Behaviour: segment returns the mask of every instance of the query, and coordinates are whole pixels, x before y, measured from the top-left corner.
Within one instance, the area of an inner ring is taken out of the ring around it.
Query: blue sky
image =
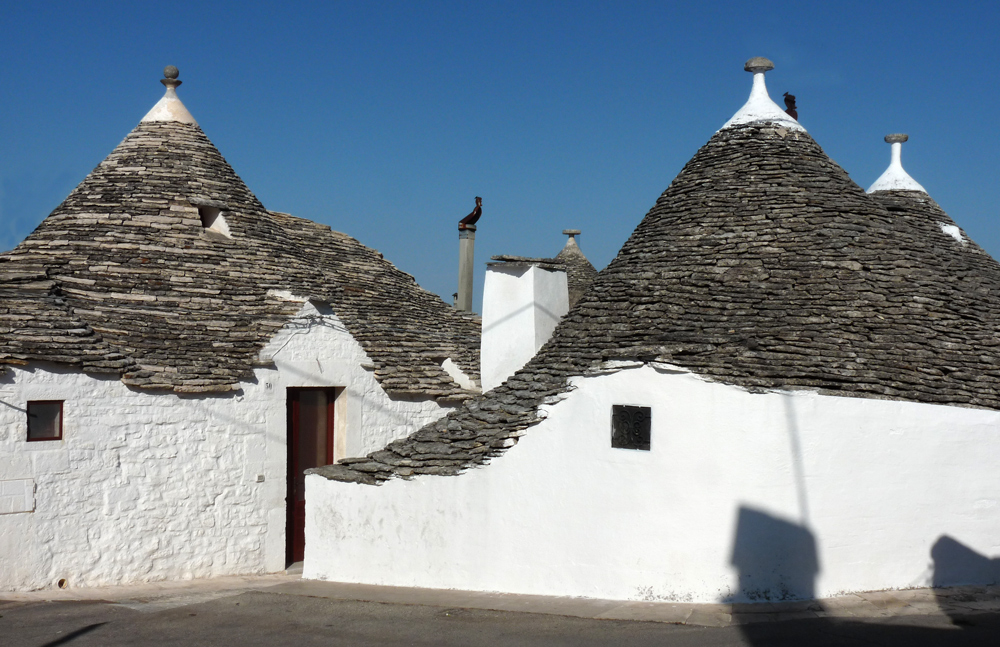
[[[117,145],[162,94],[161,69],[169,63],[181,69],[179,95],[212,141],[267,207],[329,224],[379,251],[448,302],[457,282],[457,221],[472,209],[474,195],[484,196],[484,215],[477,234],[476,310],[480,305],[484,263],[494,254],[553,256],[563,244],[562,228],[582,228],[581,247],[599,269],[607,264],[681,167],[746,100],[752,79],[741,67],[750,56],[766,56],[777,64],[767,81],[773,99],[788,91],[798,96],[800,121],[830,156],[866,189],[889,164],[888,132],[907,132],[903,165],[965,230],[995,257],[1000,256],[997,62],[1000,58],[998,3],[864,2],[601,3],[577,2],[81,3],[18,3],[3,10],[0,69],[0,251],[14,247]]]

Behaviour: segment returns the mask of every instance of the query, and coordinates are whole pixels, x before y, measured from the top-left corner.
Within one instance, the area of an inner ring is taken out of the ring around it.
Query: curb
[[[253,592],[367,602],[544,614],[607,620],[657,622],[712,627],[821,618],[849,619],[873,619],[906,616],[946,616],[952,618],[976,614],[1000,612],[1000,587],[963,587],[875,591],[810,601],[706,604],[611,600],[369,585],[305,580],[297,572],[279,574],[140,584],[135,585],[9,593],[0,593],[0,602],[15,603],[87,601],[104,601],[147,613]]]

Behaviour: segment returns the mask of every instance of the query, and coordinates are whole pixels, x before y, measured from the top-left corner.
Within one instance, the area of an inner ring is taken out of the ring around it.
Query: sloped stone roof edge
[[[569,380],[614,359],[675,364],[707,379],[757,392],[808,388],[825,395],[898,400],[1000,410],[1000,336],[1000,265],[987,255],[955,253],[946,236],[930,235],[935,214],[896,215],[864,191],[803,132],[766,124],[749,124],[720,130],[681,171],[634,232],[614,261],[600,273],[592,288],[565,317],[550,340],[528,364],[500,386],[443,418],[369,456],[343,461],[341,467],[367,475],[359,482],[377,482],[426,474],[453,475],[485,463],[514,444],[523,432],[540,421],[539,407],[571,389]],[[769,308],[726,320],[725,311],[713,314],[697,328],[685,330],[693,322],[670,314],[690,301],[687,293],[708,295],[693,307],[708,309],[727,293],[735,285],[738,299],[767,298],[763,288],[788,301],[776,319]],[[714,250],[748,224],[759,227],[758,239],[772,228],[808,235],[805,249],[790,235],[766,238],[752,247],[751,255],[719,256]],[[821,292],[796,278],[795,272],[815,273]],[[717,258],[728,262],[684,270],[687,256],[697,263]],[[320,474],[341,481],[349,474],[340,468]],[[644,290],[632,279],[666,281]],[[958,263],[961,273],[949,280],[948,263]],[[970,334],[964,346],[942,337],[941,330],[958,340]],[[662,294],[664,302],[648,301],[649,293]],[[632,309],[626,316],[613,297]],[[638,317],[636,307],[648,308],[649,315]],[[854,305],[854,291],[868,301]],[[918,291],[913,300],[900,285]],[[770,201],[765,211],[753,200]],[[663,292],[664,285],[676,287],[678,293]],[[732,160],[748,167],[738,172]],[[862,317],[857,308],[874,309]],[[719,227],[717,239],[707,227]],[[762,282],[768,271],[777,278]],[[846,348],[829,346],[838,339]]]

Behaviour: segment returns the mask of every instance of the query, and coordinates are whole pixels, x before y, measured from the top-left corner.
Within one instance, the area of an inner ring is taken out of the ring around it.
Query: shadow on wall
[[[731,562],[738,569],[739,589],[726,598],[724,602],[764,602],[802,600],[815,599],[815,579],[820,570],[816,541],[811,531],[803,526],[778,518],[765,512],[747,507],[739,507],[736,534]],[[1000,558],[990,558],[979,553],[951,537],[942,534],[931,548],[933,571],[931,586],[935,589],[958,586],[987,586],[1000,584]]]
[[[943,535],[936,541],[931,550],[931,557],[933,561],[933,570],[932,585],[935,589],[943,587],[965,585],[991,585],[1000,583],[1000,559],[987,557],[982,555],[947,535]]]
[[[948,536],[941,536],[932,547],[933,572],[932,581],[941,614],[862,621],[820,617],[778,622],[750,621],[739,625],[743,643],[756,646],[783,644],[837,645],[848,644],[951,645],[996,645],[1000,629],[1000,613],[976,613],[977,597],[997,594],[974,588],[948,590],[940,587],[968,585],[981,586],[1000,583],[1000,559],[986,557]],[[815,599],[815,577],[820,571],[817,543],[812,532],[803,526],[748,507],[741,507],[738,512],[737,528],[731,562],[738,570],[739,588],[724,601],[734,603],[733,614],[759,613],[760,606],[738,604]],[[814,600],[786,610],[826,612],[821,604]]]
[[[741,506],[738,512],[737,527],[731,563],[737,568],[739,580],[738,590],[727,598],[725,602],[752,602],[802,600],[809,600],[815,597],[815,579],[820,569],[816,542],[812,532],[803,526],[783,520],[761,511]]]
[[[950,589],[945,587],[968,586],[988,586],[1000,583],[1000,559],[982,555],[951,537],[942,534],[931,548],[933,564],[932,584],[938,605],[956,626],[967,626],[971,623],[963,604],[977,602],[977,591],[966,589]]]

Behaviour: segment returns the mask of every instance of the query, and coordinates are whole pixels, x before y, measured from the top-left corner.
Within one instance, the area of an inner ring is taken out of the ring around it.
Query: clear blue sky
[[[14,247],[108,154],[162,95],[161,68],[170,63],[181,69],[180,96],[212,141],[267,207],[329,224],[374,248],[449,302],[457,281],[457,221],[472,209],[474,195],[485,199],[477,240],[476,306],[479,310],[485,260],[498,253],[549,257],[560,251],[564,228],[582,228],[581,247],[598,269],[606,265],[681,167],[746,100],[752,79],[741,67],[751,56],[764,55],[777,63],[767,80],[773,99],[788,91],[798,96],[800,121],[832,158],[866,189],[889,164],[888,132],[907,132],[903,165],[977,242],[1000,257],[998,187],[1000,10],[996,2],[798,2],[603,3],[477,2],[160,3],[112,2],[12,3],[3,10],[0,71],[0,251]]]

